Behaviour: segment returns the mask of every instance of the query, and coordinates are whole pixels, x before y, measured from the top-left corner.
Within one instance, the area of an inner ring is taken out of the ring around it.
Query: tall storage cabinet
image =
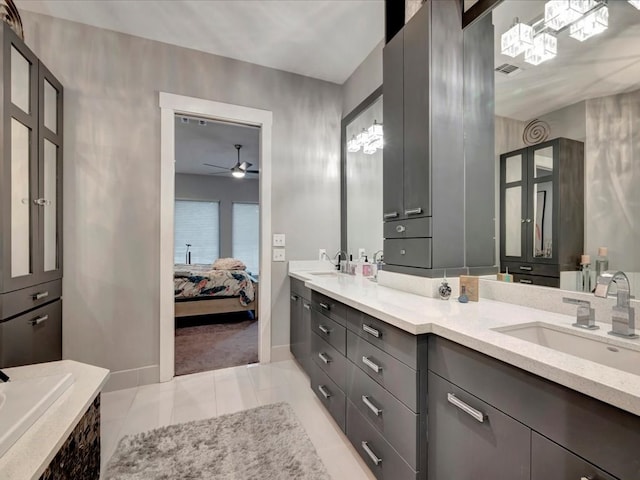
[[[0,367],[5,367],[61,359],[61,299],[62,257],[62,122],[63,89],[61,84],[7,25],[0,21],[2,62],[3,66],[0,109],[2,157],[0,163],[1,204],[0,262]]]

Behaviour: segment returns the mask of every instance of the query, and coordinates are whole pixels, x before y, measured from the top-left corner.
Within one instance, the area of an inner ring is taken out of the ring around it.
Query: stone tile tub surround
[[[413,334],[433,333],[467,347],[620,408],[640,416],[640,379],[635,375],[582,359],[492,330],[493,328],[535,322],[543,322],[570,328],[575,319],[574,306],[568,314],[557,313],[485,298],[490,286],[483,291],[484,281],[480,288],[481,301],[461,304],[453,299],[445,301],[396,290],[375,283],[365,278],[340,274],[336,276],[314,276],[309,272],[316,271],[312,268],[296,271],[293,263],[288,274],[305,282],[306,286]],[[611,341],[612,337],[607,335],[608,325],[601,323],[601,314],[598,319],[601,329],[591,333],[606,341]],[[640,351],[640,340],[615,339],[626,344],[631,348]],[[509,288],[541,290],[535,287],[505,284]],[[606,309],[608,320],[613,300],[608,298]],[[553,289],[544,289],[539,295],[549,294]],[[555,301],[544,295],[544,301]]]

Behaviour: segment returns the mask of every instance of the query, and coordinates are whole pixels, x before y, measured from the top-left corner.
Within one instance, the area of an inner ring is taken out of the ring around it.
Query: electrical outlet
[[[273,246],[276,247],[284,247],[285,245],[285,234],[273,234]]]
[[[319,249],[319,260],[322,261],[326,259],[328,259],[326,251],[326,249],[321,249],[323,248]]]
[[[285,249],[281,248],[273,248],[272,258],[274,262],[284,262],[285,260]]]
[[[363,248],[359,248],[358,251],[358,259],[363,258],[364,258],[365,254],[365,249]]]

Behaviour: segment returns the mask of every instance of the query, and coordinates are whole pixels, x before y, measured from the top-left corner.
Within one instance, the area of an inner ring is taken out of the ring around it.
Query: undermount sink
[[[586,332],[579,331],[564,327],[538,322],[530,323],[506,327],[495,328],[492,330],[517,338],[597,363],[640,376],[640,344],[631,344],[611,338],[600,337]]]
[[[314,276],[337,276],[338,274],[338,272],[332,271],[323,271],[319,272],[311,272],[310,274]]]
[[[9,449],[38,419],[55,401],[65,391],[75,382],[72,373],[62,374],[14,381],[0,384],[0,457],[6,453]]]

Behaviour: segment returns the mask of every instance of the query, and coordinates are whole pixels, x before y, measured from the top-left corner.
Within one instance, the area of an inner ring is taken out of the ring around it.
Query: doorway
[[[260,224],[259,237],[259,291],[257,307],[258,311],[258,358],[261,363],[268,363],[270,359],[270,325],[271,321],[270,300],[271,295],[270,272],[271,268],[269,250],[271,231],[270,215],[271,211],[271,137],[272,112],[160,92],[161,121],[161,229],[160,268],[160,381],[169,381],[175,375],[175,347],[174,286],[174,227],[176,192],[174,183],[175,165],[175,129],[176,115],[191,117],[212,121],[223,122],[259,127],[259,152],[260,166],[258,175],[259,181],[259,220]]]

